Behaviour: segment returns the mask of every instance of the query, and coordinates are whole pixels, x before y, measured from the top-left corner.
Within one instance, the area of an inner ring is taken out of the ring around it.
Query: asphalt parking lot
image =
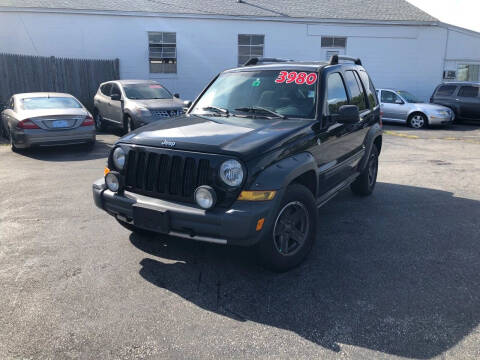
[[[40,150],[15,154],[5,144],[0,147],[0,359],[226,359],[335,359],[387,359],[404,358],[479,359],[480,352],[480,126],[459,125],[445,129],[411,130],[401,126],[386,126],[377,187],[373,195],[367,199],[357,198],[347,190],[319,210],[320,223],[317,243],[311,255],[301,267],[285,274],[275,274],[258,267],[248,249],[231,248],[164,237],[153,239],[133,235],[118,225],[115,220],[93,206],[90,183],[103,175],[106,154],[117,136],[101,134],[93,151],[80,146]]]

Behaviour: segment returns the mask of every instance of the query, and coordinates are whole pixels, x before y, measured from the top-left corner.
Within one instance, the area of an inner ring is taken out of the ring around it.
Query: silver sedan
[[[13,95],[10,99],[5,109],[1,114],[0,129],[5,137],[9,138],[12,150],[23,149],[35,146],[50,146],[83,143],[94,144],[96,139],[96,135],[93,118],[86,108],[72,95],[61,93],[25,93]]]
[[[400,91],[388,89],[377,89],[377,94],[380,101],[382,114],[382,120],[386,122],[394,122],[405,123],[413,128],[423,128],[432,125],[444,125],[451,124],[454,120],[455,116],[453,111],[447,107],[435,104],[425,103],[417,99],[411,94],[405,91]]]

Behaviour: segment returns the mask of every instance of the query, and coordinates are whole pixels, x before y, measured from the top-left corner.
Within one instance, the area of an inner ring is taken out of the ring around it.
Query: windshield
[[[172,94],[162,86],[159,84],[129,84],[123,86],[125,93],[126,97],[130,99],[146,100],[147,99],[172,99]]]
[[[35,97],[31,98],[26,98],[20,99],[20,107],[26,110],[56,109],[82,108],[82,106],[76,99],[69,97]]]
[[[420,103],[422,102],[415,97],[415,96],[410,93],[406,91],[397,91],[397,93],[403,97],[408,103]]]
[[[264,70],[262,71],[246,71],[226,73],[221,74],[203,95],[191,112],[197,114],[210,114],[215,113],[221,115],[235,114],[240,116],[265,117],[314,118],[316,108],[317,76],[315,72],[308,73],[299,71]]]

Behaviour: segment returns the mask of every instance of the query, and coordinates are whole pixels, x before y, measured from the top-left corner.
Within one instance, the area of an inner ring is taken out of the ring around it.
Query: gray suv
[[[178,94],[172,95],[168,90],[156,81],[144,80],[119,80],[101,83],[94,98],[94,111],[95,125],[98,130],[105,130],[106,125],[109,124],[122,128],[124,133],[127,133],[146,124],[182,114],[185,106],[188,106],[188,102],[181,101]]]
[[[451,108],[458,119],[467,120],[473,120],[480,121],[480,82],[450,82],[441,84],[436,88],[430,100],[431,103],[439,104]]]

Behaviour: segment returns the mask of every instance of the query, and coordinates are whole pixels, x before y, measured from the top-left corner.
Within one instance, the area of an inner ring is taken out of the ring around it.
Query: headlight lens
[[[117,147],[114,151],[112,157],[112,159],[116,169],[119,170],[119,171],[123,169],[125,164],[125,159],[126,155],[124,150],[120,147]]]
[[[240,163],[236,160],[231,159],[231,160],[224,161],[220,167],[220,177],[224,183],[228,185],[233,187],[241,185],[243,178],[244,174],[243,173],[243,169]]]
[[[117,192],[119,190],[120,186],[120,182],[118,177],[116,173],[114,172],[109,172],[105,177],[105,182],[107,186],[107,188],[113,192]]]
[[[144,107],[138,107],[134,109],[136,115],[140,117],[150,117],[151,115],[151,114],[150,110]]]
[[[211,187],[207,186],[199,186],[195,191],[195,199],[198,205],[203,208],[206,209],[213,207],[216,201],[216,196],[215,192]]]

